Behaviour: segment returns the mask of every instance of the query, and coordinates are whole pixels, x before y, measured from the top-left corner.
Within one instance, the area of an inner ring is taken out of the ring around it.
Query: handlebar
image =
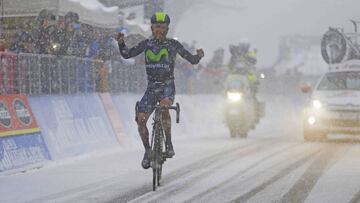
[[[154,106],[152,106],[153,108],[163,110],[167,109],[170,110],[175,110],[176,112],[176,123],[179,123],[180,121],[180,104],[178,103],[177,102],[175,106],[163,107],[158,104]],[[135,109],[136,114],[135,116],[135,120],[137,123],[138,117],[137,117],[139,110],[139,100],[136,104]]]

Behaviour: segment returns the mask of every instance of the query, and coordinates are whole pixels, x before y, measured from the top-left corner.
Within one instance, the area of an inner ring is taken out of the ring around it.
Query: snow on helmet
[[[160,23],[164,23],[168,25],[170,24],[170,18],[166,13],[162,12],[156,12],[151,18],[151,24]]]

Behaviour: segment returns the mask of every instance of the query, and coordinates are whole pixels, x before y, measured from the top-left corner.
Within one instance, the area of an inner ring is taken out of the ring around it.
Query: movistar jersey
[[[183,47],[181,43],[176,40],[172,39],[167,39],[163,41],[159,41],[152,38],[141,41],[139,44],[132,48],[127,48],[126,44],[119,44],[120,53],[125,59],[130,58],[138,55],[143,52],[145,52],[145,64],[147,76],[149,81],[165,81],[170,79],[174,79],[174,66],[177,54],[179,54],[188,61],[192,64],[197,64],[201,58],[197,55],[193,55]]]

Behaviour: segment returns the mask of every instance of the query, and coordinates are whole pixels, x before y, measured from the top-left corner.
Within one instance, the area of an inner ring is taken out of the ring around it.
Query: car
[[[329,66],[329,71],[324,74],[319,80],[313,90],[308,104],[304,110],[303,124],[304,128],[304,140],[307,141],[322,140],[326,139],[328,134],[343,134],[360,135],[360,60],[351,60],[338,64]],[[311,88],[307,87],[303,87],[303,92],[310,92]]]

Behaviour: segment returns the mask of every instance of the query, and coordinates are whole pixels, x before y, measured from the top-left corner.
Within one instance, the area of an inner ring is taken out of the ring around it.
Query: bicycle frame
[[[151,167],[153,170],[153,191],[155,191],[157,186],[160,186],[160,182],[162,173],[162,166],[164,162],[165,162],[167,157],[164,151],[164,144],[165,140],[164,137],[164,132],[162,124],[162,111],[165,110],[175,110],[176,112],[176,122],[179,123],[180,119],[180,107],[179,103],[176,103],[176,106],[162,107],[158,103],[153,107],[155,110],[153,118],[154,124],[153,122],[153,127],[151,141],[151,153],[150,157],[151,161]],[[137,102],[136,105],[135,109],[136,111],[136,115],[135,119],[137,122],[138,108],[139,102]]]

